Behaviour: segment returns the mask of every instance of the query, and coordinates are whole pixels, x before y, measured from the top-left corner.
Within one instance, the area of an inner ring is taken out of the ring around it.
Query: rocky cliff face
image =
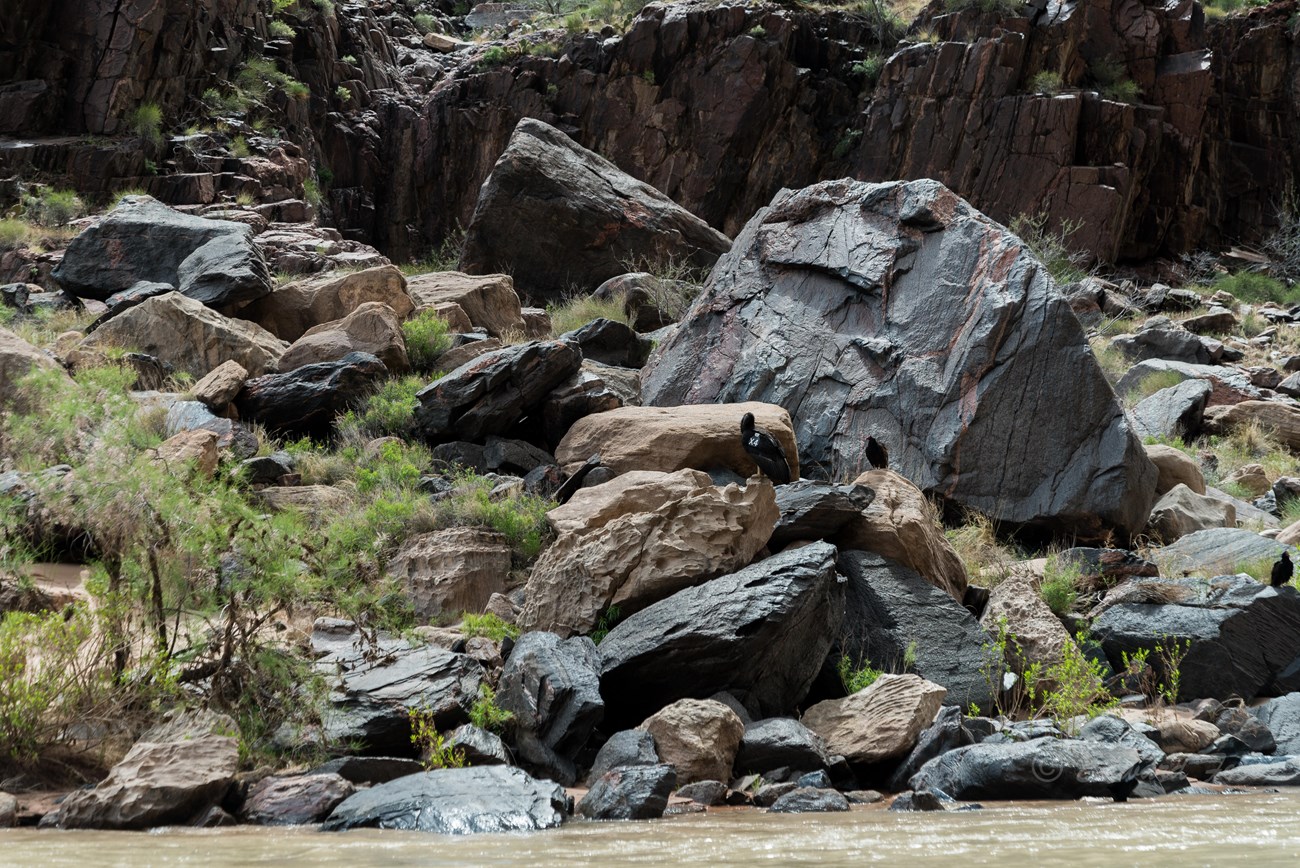
[[[479,189],[520,118],[534,117],[556,126],[731,236],[780,189],[848,175],[865,180],[935,177],[998,220],[1044,210],[1053,220],[1082,222],[1072,241],[1107,261],[1132,260],[1259,238],[1300,158],[1288,131],[1295,117],[1293,1],[1208,24],[1194,0],[1035,0],[1020,18],[945,12],[938,3],[921,16],[872,83],[859,62],[880,51],[868,23],[850,13],[695,2],[646,7],[622,37],[613,32],[516,36],[492,57],[482,45],[440,54],[426,46],[411,21],[414,5],[393,1],[306,8],[295,20],[292,39],[271,34],[269,4],[252,0],[92,0],[19,1],[19,12],[0,23],[0,91],[0,135],[42,136],[35,148],[0,148],[0,174],[62,173],[83,190],[143,185],[177,204],[204,204],[233,189],[227,184],[151,180],[134,150],[106,140],[49,140],[57,134],[111,136],[123,133],[125,113],[143,101],[156,102],[170,121],[192,116],[204,90],[232,80],[250,57],[267,56],[311,89],[307,100],[271,93],[281,128],[315,170],[331,180],[323,216],[350,237],[372,241],[396,258],[420,255],[470,218]],[[232,167],[179,155],[162,170],[189,176],[218,175]],[[1060,75],[1060,93],[1034,93],[1040,72]],[[1127,89],[1134,103],[1112,99]]]

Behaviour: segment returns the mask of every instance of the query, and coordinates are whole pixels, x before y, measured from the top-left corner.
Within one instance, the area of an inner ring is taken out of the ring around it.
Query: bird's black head
[[[747,433],[753,431],[755,426],[755,416],[751,413],[745,413],[742,417],[740,425],[742,433]]]

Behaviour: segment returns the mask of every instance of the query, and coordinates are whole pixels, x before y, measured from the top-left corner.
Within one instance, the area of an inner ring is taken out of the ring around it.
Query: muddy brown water
[[[1300,866],[1300,791],[1209,797],[1177,797],[1121,804],[1098,802],[989,804],[984,811],[938,814],[892,814],[878,808],[823,815],[768,815],[755,811],[712,813],[636,823],[571,823],[560,829],[528,834],[445,837],[416,833],[368,830],[333,835],[305,828],[285,829],[242,827],[220,830],[164,830],[147,833],[63,832],[22,829],[0,832],[0,864],[16,866],[219,866],[302,865],[359,868],[366,866],[639,866],[677,864],[712,866],[889,864],[909,867],[945,865],[1048,866],[1196,866],[1205,865]]]

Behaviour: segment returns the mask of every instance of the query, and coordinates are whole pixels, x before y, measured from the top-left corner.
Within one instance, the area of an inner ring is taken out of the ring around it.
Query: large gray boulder
[[[335,417],[361,403],[390,374],[385,365],[373,354],[352,351],[338,360],[305,365],[289,372],[256,377],[246,381],[235,402],[242,419],[259,421],[273,434],[322,437],[330,434]]]
[[[713,272],[700,299],[669,339],[657,348],[643,374],[643,400],[652,406],[761,400],[791,409],[804,463],[840,472],[861,471],[866,440],[872,435],[889,449],[890,465],[927,491],[1005,522],[1092,537],[1113,529],[1125,537],[1141,530],[1151,506],[1155,472],[1088,347],[1082,328],[1046,272],[1021,241],[933,180],[869,184],[840,179],[780,194],[751,220]]]
[[[1204,579],[1145,579],[1121,588],[1127,601],[1107,606],[1093,624],[1092,633],[1117,671],[1123,668],[1123,656],[1175,640],[1190,646],[1182,661],[1179,700],[1239,697],[1248,701],[1266,689],[1300,690],[1300,595],[1290,588],[1274,589],[1241,574]]]
[[[1175,327],[1167,317],[1153,317],[1134,333],[1119,335],[1112,339],[1111,346],[1133,360],[1163,359],[1201,365],[1208,364],[1213,360],[1210,352],[1200,337],[1181,328]]]
[[[98,223],[81,233],[69,245],[52,276],[69,295],[101,301],[142,281],[169,285],[184,295],[207,306],[219,309],[234,309],[268,294],[274,289],[270,273],[260,249],[252,242],[252,228],[240,223],[207,219],[178,212],[147,196],[129,196]]]
[[[519,757],[523,765],[565,785],[573,785],[577,776],[573,760],[603,716],[604,704],[600,692],[600,655],[592,641],[584,636],[563,639],[552,633],[538,631],[524,634],[517,642],[503,670],[496,696],[497,705],[515,715],[515,734]]]
[[[1300,559],[1300,550],[1246,529],[1222,527],[1192,532],[1157,550],[1155,555],[1165,575],[1193,575],[1210,576],[1236,572],[1247,566],[1278,559],[1283,551],[1288,551],[1293,559]]]
[[[1136,364],[1127,371],[1115,386],[1116,395],[1125,395],[1139,387],[1143,381],[1153,374],[1174,374],[1185,380],[1206,380],[1211,386],[1211,401],[1216,404],[1263,398],[1267,394],[1251,383],[1249,376],[1235,367],[1195,364],[1166,359],[1147,359]]]
[[[985,662],[984,647],[993,641],[976,618],[962,605],[914,571],[890,559],[872,552],[844,551],[837,562],[841,573],[847,577],[845,611],[837,647],[858,666],[866,663],[885,671],[904,672],[905,661],[911,660],[911,671],[948,689],[943,703],[965,708],[973,703],[984,709],[994,706],[987,678],[980,671]]]
[[[602,691],[611,707],[635,719],[684,697],[708,697],[723,690],[732,693],[751,713],[762,717],[787,715],[808,692],[839,629],[843,606],[843,585],[835,570],[835,547],[820,542],[792,551],[784,552],[732,574],[681,591],[630,616],[607,633],[599,647],[602,658]]]
[[[507,146],[482,187],[466,236],[459,269],[470,274],[510,273],[514,276],[517,291],[531,301],[555,300],[575,290],[591,292],[607,279],[628,272],[628,264],[669,260],[707,267],[731,246],[728,239],[648,185],[629,176],[608,161],[576,144],[561,132],[540,121],[526,117],[519,122]]]
[[[1294,692],[1274,698],[1252,710],[1257,719],[1268,728],[1274,737],[1277,754],[1300,755],[1300,692]]]
[[[1019,743],[982,743],[956,748],[929,761],[909,780],[913,790],[930,789],[939,790],[961,800],[992,799],[1075,799],[1088,796],[1125,798],[1136,784],[1138,775],[1149,765],[1134,748],[1077,740],[1046,737]]]
[[[786,768],[806,772],[826,768],[832,762],[820,737],[798,721],[791,718],[771,718],[747,723],[735,761],[736,772],[761,774],[779,768]]]
[[[407,776],[356,793],[337,806],[323,827],[327,832],[367,827],[430,832],[447,835],[530,831],[558,827],[567,814],[567,798],[562,788],[552,782],[536,780],[520,769],[504,766],[483,766],[431,771]]]
[[[662,816],[677,779],[676,771],[670,764],[619,767],[609,771],[594,780],[589,791],[576,806],[576,813],[592,820],[629,820],[654,819]]]
[[[1130,412],[1133,428],[1139,437],[1182,437],[1189,441],[1200,432],[1203,414],[1208,400],[1213,391],[1212,382],[1204,379],[1187,379],[1174,386],[1161,389],[1140,401]]]

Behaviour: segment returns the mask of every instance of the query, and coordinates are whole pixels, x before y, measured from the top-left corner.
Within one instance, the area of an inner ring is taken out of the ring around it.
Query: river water
[[[359,868],[363,866],[635,866],[677,864],[709,866],[893,864],[913,868],[942,865],[1053,866],[1177,866],[1181,868],[1204,865],[1300,866],[1300,791],[1211,797],[1178,797],[1118,804],[1098,802],[990,804],[985,810],[942,814],[891,814],[876,806],[846,814],[768,815],[754,811],[725,811],[635,823],[571,823],[560,829],[531,834],[452,837],[370,830],[328,835],[309,829],[238,828],[219,830],[168,830],[145,833],[61,832],[22,829],[0,832],[0,866],[259,866],[302,865]]]

